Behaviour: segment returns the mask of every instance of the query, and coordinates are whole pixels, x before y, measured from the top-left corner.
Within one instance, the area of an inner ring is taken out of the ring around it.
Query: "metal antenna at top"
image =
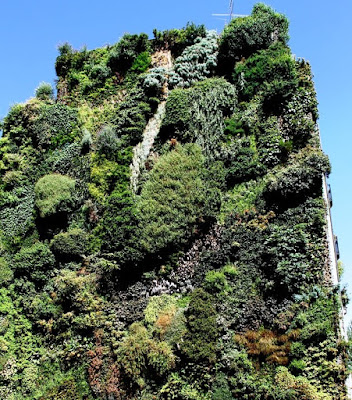
[[[232,18],[235,17],[245,17],[248,15],[234,14],[233,11],[234,5],[234,1],[232,0],[230,0],[229,5],[229,14],[212,14],[212,16],[219,17],[229,17],[229,22],[231,22]],[[225,20],[225,24],[226,26],[227,19]]]
[[[230,16],[229,20],[231,21],[233,14],[233,9],[234,3],[233,5],[233,0],[230,0],[229,11],[229,16]]]

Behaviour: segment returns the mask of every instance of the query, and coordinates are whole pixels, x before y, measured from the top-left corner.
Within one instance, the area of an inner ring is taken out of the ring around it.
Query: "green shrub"
[[[134,61],[131,68],[131,71],[139,74],[145,72],[149,67],[151,63],[151,57],[149,53],[150,52],[145,51],[141,53],[140,53]]]
[[[276,392],[280,395],[280,399],[295,400],[305,399],[308,400],[332,400],[332,397],[325,393],[320,391],[309,382],[306,378],[302,377],[296,377],[288,372],[287,368],[283,367],[278,367],[276,377],[275,375]]]
[[[113,158],[119,147],[119,140],[116,133],[115,129],[111,126],[105,126],[98,133],[96,143],[96,148],[99,153],[104,155],[109,159]]]
[[[82,230],[83,229],[75,228],[74,229],[64,232],[58,234],[54,236],[50,243],[50,248],[54,254],[65,259],[74,259],[79,258],[85,254],[87,250],[88,240],[87,233]]]
[[[211,295],[206,292],[202,289],[197,289],[192,292],[189,306],[186,312],[186,321],[187,331],[184,337],[184,341],[182,345],[182,350],[186,357],[196,363],[202,362],[211,363],[215,362],[216,358],[216,343],[218,336],[218,331],[216,321],[217,314],[212,299]]]
[[[65,77],[69,71],[72,65],[72,60],[74,52],[73,48],[70,44],[66,42],[58,47],[59,55],[56,60],[55,64],[55,68],[57,76],[60,77]]]
[[[216,377],[212,387],[212,395],[211,399],[214,400],[232,400],[234,399],[230,390],[226,375],[222,373],[221,373],[216,376]]]
[[[51,84],[44,82],[42,82],[38,87],[35,92],[36,98],[40,100],[53,100],[54,98],[54,92],[52,87]]]
[[[172,373],[169,378],[166,384],[161,388],[160,393],[161,399],[166,400],[171,400],[175,399],[180,400],[211,400],[209,394],[201,393],[196,386],[197,386],[197,382],[193,382],[189,383],[186,378],[181,376],[177,373]]]
[[[269,234],[265,241],[265,253],[271,257],[267,260],[267,272],[270,272],[270,267],[274,268],[274,276],[279,289],[278,292],[284,290],[286,294],[299,293],[308,289],[309,285],[317,283],[322,276],[321,265],[323,261],[323,249],[321,241],[314,243],[310,234],[297,225],[293,227],[272,225],[269,230]]]
[[[288,39],[288,21],[286,17],[273,11],[271,8],[261,3],[254,5],[251,16],[233,19],[223,32],[220,40],[219,51],[219,59],[218,63],[221,73],[229,74],[232,73],[235,62],[240,60],[244,57],[246,58],[255,53],[256,51],[267,48],[276,41],[286,43]]]
[[[79,393],[76,383],[73,377],[67,376],[59,381],[57,384],[46,391],[43,397],[39,397],[39,400],[82,400],[83,398]]]
[[[222,220],[227,215],[234,214],[243,214],[251,210],[255,209],[257,201],[260,196],[263,189],[264,183],[259,180],[252,180],[250,181],[241,183],[236,185],[224,195],[222,202],[220,218]]]
[[[49,147],[58,147],[68,143],[72,143],[76,136],[76,132],[74,128],[77,126],[77,109],[60,104],[56,104],[52,105],[48,104],[43,104],[39,110],[38,116],[33,121],[31,125],[31,133],[33,138],[34,144],[44,148]]]
[[[19,189],[15,189],[9,193],[12,201],[7,203],[3,204],[0,213],[0,227],[3,234],[8,237],[24,236],[33,225],[35,212],[34,213],[35,205],[35,195],[33,187],[23,185]],[[5,200],[5,196],[3,195],[3,200]]]
[[[106,65],[102,64],[94,64],[89,70],[89,77],[95,81],[95,86],[100,86],[104,84],[106,80],[111,74],[111,70]]]
[[[148,120],[151,116],[151,108],[149,104],[144,101],[146,100],[142,88],[138,88],[130,91],[123,102],[122,101],[116,109],[114,117],[112,118],[112,122],[116,129],[117,135],[123,140],[126,147],[130,145],[134,146],[141,141],[142,135]]]
[[[148,36],[144,34],[137,35],[125,34],[117,44],[113,46],[110,52],[107,64],[114,72],[118,72],[123,74],[132,67],[138,56],[142,53],[149,53],[150,47],[148,40]],[[145,65],[145,61],[141,63]],[[141,57],[145,58],[145,55]]]
[[[238,80],[242,96],[246,100],[251,98],[262,89],[264,98],[271,110],[276,108],[290,97],[298,86],[298,80],[294,60],[289,49],[281,43],[274,43],[267,49],[259,51],[247,59],[236,64],[233,78],[235,82]],[[275,90],[279,91],[279,84],[281,92],[277,94],[279,97],[276,102],[273,102],[273,94]]]
[[[280,130],[278,117],[272,116],[262,122],[258,125],[259,130],[257,134],[257,146],[259,161],[267,167],[271,168],[282,162],[286,161],[289,154],[292,150],[293,145],[291,140],[283,140],[283,132]]]
[[[223,79],[219,78],[211,78],[197,83],[191,88],[182,90],[176,89],[171,92],[166,103],[166,112],[162,125],[162,129],[159,136],[161,140],[175,138],[183,142],[194,142],[201,146],[203,151],[209,160],[219,159],[219,157],[224,128],[224,119],[231,115],[237,102],[237,97],[235,87]]]
[[[228,145],[222,148],[222,157],[224,160],[224,165],[226,169],[226,179],[228,186],[232,186],[237,183],[254,179],[265,173],[266,169],[259,161],[255,138],[253,137],[245,137],[234,140]]]
[[[30,247],[24,247],[13,257],[12,266],[17,276],[22,275],[28,276],[32,279],[36,281],[43,282],[50,276],[50,272],[54,265],[55,261],[54,256],[47,245],[40,242],[38,242]]]
[[[187,145],[183,147],[179,145],[172,151],[160,158],[149,175],[149,179],[143,187],[140,198],[137,204],[137,209],[140,231],[140,242],[145,251],[155,253],[170,246],[176,246],[183,242],[191,236],[199,219],[203,214],[205,189],[202,180],[204,158],[201,153],[199,146],[193,145]]]
[[[189,106],[190,106],[189,92],[185,90],[181,89],[174,89],[169,95],[167,100],[165,116],[163,120],[163,126],[168,130],[172,129],[176,134],[185,130],[190,122],[191,118]]]
[[[0,257],[0,286],[1,286],[12,280],[13,274],[13,272],[9,266],[9,265],[5,258],[4,257]]]
[[[215,31],[208,31],[206,37],[200,39],[193,45],[186,48],[183,52],[181,56],[176,59],[174,66],[174,72],[170,74],[169,84],[172,86],[185,87],[189,87],[196,82],[200,80],[203,80],[213,75],[217,64],[218,37]]]
[[[289,366],[290,371],[294,373],[296,375],[298,375],[303,373],[307,366],[304,360],[301,360],[293,359]]]
[[[299,149],[307,145],[309,139],[313,138],[317,139],[315,121],[317,117],[316,106],[316,95],[314,89],[299,88],[293,95],[286,106],[282,118],[282,130],[283,136],[289,137],[293,146]]]
[[[147,306],[144,312],[145,316],[145,321],[150,324],[154,324],[157,320],[160,314],[169,311],[175,311],[177,302],[177,298],[170,295],[165,294],[158,296],[154,296],[150,298]]]
[[[2,122],[3,137],[7,137],[11,140],[12,148],[14,144],[18,146],[26,144],[27,146],[30,141],[29,129],[31,125],[30,120],[37,116],[39,106],[37,101],[33,101],[26,104],[16,104],[12,106],[9,112]]]
[[[73,194],[75,187],[75,180],[69,177],[58,174],[48,174],[39,179],[35,186],[36,205],[42,218],[52,215],[59,212],[67,212],[71,210],[73,205]]]
[[[289,159],[286,167],[276,168],[268,177],[266,186],[264,190],[264,194],[270,203],[274,201],[278,203],[285,201],[287,207],[289,202],[293,204],[308,195],[313,196],[321,195],[322,182],[321,184],[322,174],[330,173],[330,166],[328,158],[321,150],[308,147],[297,154],[292,155]]]
[[[121,267],[127,265],[131,262],[136,263],[140,258],[140,251],[138,243],[137,230],[136,208],[135,201],[133,200],[131,191],[124,186],[117,186],[107,199],[106,206],[102,220],[97,229],[102,243],[102,249],[106,251],[113,252],[117,261],[117,265]]]
[[[145,387],[145,381],[146,373],[154,374],[154,380],[158,377],[163,376],[175,367],[175,357],[172,352],[170,346],[165,342],[159,342],[150,338],[150,335],[146,328],[139,323],[133,323],[129,329],[128,335],[124,338],[118,351],[118,361],[121,366],[123,371],[129,377],[131,386],[134,385],[141,387]]]
[[[220,270],[214,270],[208,271],[204,279],[204,283],[203,285],[205,290],[213,294],[228,295],[231,293],[232,289],[229,284],[227,279],[233,277],[237,275],[237,271],[234,265],[229,264]]]
[[[59,317],[54,321],[54,328],[64,333],[64,336],[69,336],[74,337],[74,331],[80,332],[87,336],[92,334],[93,330],[101,327],[107,317],[102,311],[104,307],[104,300],[97,292],[97,276],[93,273],[83,273],[66,269],[62,269],[54,278],[52,282],[53,288],[53,293],[54,304],[63,311],[59,315]],[[77,343],[78,348],[81,346]]]
[[[176,29],[160,31],[156,29],[153,30],[154,39],[153,40],[153,45],[155,49],[169,49],[176,57],[180,55],[185,48],[194,44],[197,38],[202,38],[206,36],[206,29],[204,25],[197,25],[188,22],[185,28],[180,29]]]

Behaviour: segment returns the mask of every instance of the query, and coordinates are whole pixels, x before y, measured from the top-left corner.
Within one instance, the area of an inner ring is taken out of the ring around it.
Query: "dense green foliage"
[[[59,212],[69,211],[71,209],[72,203],[73,192],[75,188],[75,182],[72,178],[58,174],[48,174],[39,179],[35,186],[36,201],[36,205],[42,218],[52,215]]]
[[[159,31],[156,29],[153,30],[154,38],[152,42],[155,49],[170,49],[173,55],[178,56],[182,53],[182,51],[188,47],[193,45],[198,39],[206,36],[206,29],[204,25],[197,26],[193,23],[187,23],[186,27],[179,29],[170,29],[172,30]]]
[[[276,400],[334,400],[347,398],[344,384],[351,362],[351,343],[344,342],[339,325],[343,296],[331,283],[326,235],[326,206],[322,197],[322,176],[330,171],[329,159],[321,152],[317,124],[317,103],[309,63],[295,59],[288,46],[288,19],[262,4],[256,5],[250,16],[233,19],[220,35],[190,23],[182,29],[155,31],[151,41],[146,34],[125,34],[118,43],[100,49],[75,51],[69,44],[60,45],[55,67],[58,77],[56,98],[50,85],[42,82],[28,103],[14,105],[1,123],[0,154],[0,399],[7,400],[233,400],[237,399]]]
[[[204,159],[198,146],[190,145],[183,147],[178,145],[175,150],[166,154],[159,159],[150,174],[148,180],[143,187],[137,207],[139,224],[141,229],[139,239],[143,248],[148,252],[154,253],[168,247],[176,246],[191,235],[200,219],[204,217],[205,185],[202,179]]]
[[[233,19],[229,25],[225,29],[222,35],[220,43],[219,61],[219,65],[222,71],[226,72],[230,72],[235,63],[243,58],[247,58],[259,50],[267,48],[276,41],[286,43],[288,39],[288,22],[286,17],[273,11],[270,7],[261,3],[254,6],[251,16]]]

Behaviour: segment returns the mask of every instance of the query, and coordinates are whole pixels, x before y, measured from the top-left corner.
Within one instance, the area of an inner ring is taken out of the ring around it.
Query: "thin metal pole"
[[[229,11],[230,19],[229,19],[231,23],[233,13],[233,9],[234,3],[233,5],[233,0],[230,0]]]

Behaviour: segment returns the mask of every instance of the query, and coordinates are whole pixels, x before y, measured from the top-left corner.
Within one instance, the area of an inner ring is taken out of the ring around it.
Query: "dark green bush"
[[[184,337],[184,341],[182,345],[182,350],[186,357],[196,363],[202,362],[209,363],[214,363],[216,359],[216,343],[218,336],[218,331],[216,323],[217,312],[216,312],[211,295],[206,292],[202,289],[195,289],[191,295],[191,300],[188,308],[186,312],[186,320],[187,332]]]
[[[225,120],[225,125],[224,134],[229,141],[233,138],[237,138],[242,136],[246,133],[242,121],[234,117]]]
[[[173,129],[171,130],[176,134],[185,130],[190,122],[191,118],[190,109],[189,92],[183,89],[174,89],[170,94],[167,101],[166,106],[166,111],[165,116],[163,122],[164,129],[167,130]]]
[[[86,232],[78,228],[74,228],[67,232],[63,232],[58,234],[54,236],[50,243],[50,248],[54,254],[58,256],[60,260],[63,259],[78,259],[85,255],[87,250],[88,240],[88,236]]]
[[[66,42],[62,45],[58,47],[59,55],[56,60],[55,67],[56,72],[58,77],[66,78],[71,69],[77,70],[81,70],[84,64],[88,59],[89,53],[85,47],[80,51],[74,50],[70,44]]]
[[[4,119],[2,123],[3,136],[8,138],[12,141],[12,145],[19,146],[23,144],[28,144],[30,141],[29,132],[28,132],[30,124],[30,115],[33,119],[37,114],[38,110],[38,104],[27,103],[29,104],[16,104],[12,106],[8,114]]]
[[[130,91],[129,94],[123,102],[117,108],[112,121],[114,126],[116,127],[116,131],[119,137],[125,141],[125,146],[133,146],[140,142],[144,130],[148,120],[152,115],[150,106],[146,101],[143,91],[139,88]]]
[[[137,35],[125,34],[117,44],[113,46],[110,52],[107,64],[114,72],[118,72],[122,74],[126,73],[128,69],[130,69],[137,58],[141,53],[145,52],[150,53],[150,45],[148,40],[148,36],[144,34]]]
[[[19,276],[23,275],[27,276],[35,281],[41,282],[45,282],[48,278],[54,265],[55,261],[55,257],[46,244],[38,242],[30,247],[23,247],[13,258],[11,265],[14,270],[16,275]]]
[[[244,138],[238,139],[223,149],[223,153],[224,165],[226,169],[226,178],[228,185],[232,186],[237,183],[250,180],[255,178],[259,175],[263,175],[265,168],[259,161],[257,151],[253,139],[254,138],[245,137]]]
[[[204,25],[198,25],[198,26],[193,23],[187,23],[186,27],[180,29],[176,29],[160,31],[156,29],[153,30],[154,39],[153,42],[153,46],[156,50],[163,49],[170,49],[174,56],[179,56],[186,47],[194,44],[197,38],[201,38],[206,36],[206,29]]]
[[[131,193],[130,189],[122,186],[117,186],[108,198],[106,208],[101,223],[98,228],[99,233],[102,243],[102,249],[114,253],[115,257],[118,261],[118,265],[122,266],[132,262],[136,263],[139,258],[137,229],[136,206]]]
[[[43,148],[50,147],[55,148],[74,141],[76,134],[75,128],[77,125],[77,109],[60,104],[49,105],[45,104],[39,110],[38,116],[32,123],[31,128],[34,144]]]
[[[288,39],[288,21],[284,15],[276,13],[269,7],[261,3],[253,7],[251,16],[233,19],[223,32],[220,40],[219,53],[219,60],[218,64],[220,73],[231,74],[235,63],[243,58],[247,58],[259,50],[268,48],[273,43],[277,41],[281,42],[285,44]]]
[[[56,73],[58,77],[65,77],[71,67],[71,57],[70,57],[73,53],[73,49],[71,45],[67,42],[62,45],[58,47],[59,53],[60,53],[56,60],[55,67]]]
[[[289,98],[298,86],[298,80],[295,66],[295,62],[288,47],[277,41],[267,49],[261,50],[251,56],[247,59],[236,64],[233,76],[234,81],[239,83],[243,99],[248,100],[254,96],[259,91],[263,91],[264,101],[273,110],[279,105]],[[275,94],[277,98],[274,103]]]
[[[269,175],[266,187],[264,191],[264,195],[269,202],[274,202],[281,203],[286,201],[286,206],[289,206],[288,202],[292,204],[303,199],[303,197],[308,195],[313,196],[321,195],[322,185],[322,174],[330,173],[330,166],[328,158],[321,150],[307,147],[299,153],[290,157],[287,167],[280,167],[273,173]]]

